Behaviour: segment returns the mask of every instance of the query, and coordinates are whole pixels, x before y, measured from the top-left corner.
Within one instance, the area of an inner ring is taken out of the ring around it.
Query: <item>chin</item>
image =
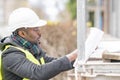
[[[33,44],[37,44],[37,42],[33,41],[30,42]]]

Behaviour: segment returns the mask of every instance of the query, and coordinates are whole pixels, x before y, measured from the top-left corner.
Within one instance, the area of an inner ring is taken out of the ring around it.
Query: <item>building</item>
[[[105,30],[103,31],[115,37],[120,38],[120,34],[119,33],[120,29],[119,25],[120,27],[120,5],[119,7],[120,1],[118,0],[88,0],[87,3],[87,4],[88,20],[86,20],[91,22],[93,27],[97,27],[103,30]]]

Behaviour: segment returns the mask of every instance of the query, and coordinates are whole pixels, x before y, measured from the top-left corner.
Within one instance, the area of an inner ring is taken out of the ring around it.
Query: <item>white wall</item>
[[[0,0],[0,24],[3,24],[4,22],[4,9],[3,8],[4,4],[3,0]]]

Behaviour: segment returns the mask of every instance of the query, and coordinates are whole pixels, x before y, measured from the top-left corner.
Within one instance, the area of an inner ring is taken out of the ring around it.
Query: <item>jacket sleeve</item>
[[[44,57],[45,63],[48,63],[52,61],[57,59],[58,58],[52,57],[50,57],[46,54],[47,53],[42,50],[41,52],[41,56]]]
[[[59,59],[52,60],[52,62],[47,63],[43,65],[37,65],[31,62],[27,59],[26,58],[21,51],[13,51],[15,52],[11,52],[7,53],[7,51],[5,56],[3,56],[3,65],[6,70],[8,70],[13,73],[20,76],[21,77],[26,78],[24,77],[34,80],[47,80],[55,76],[61,72],[64,71],[71,69],[72,69],[71,61],[70,63],[68,59],[66,56],[58,58]]]

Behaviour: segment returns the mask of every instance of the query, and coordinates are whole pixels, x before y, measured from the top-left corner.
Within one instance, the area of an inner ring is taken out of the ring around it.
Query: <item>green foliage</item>
[[[71,17],[73,20],[76,19],[77,13],[76,15],[77,11],[77,3],[76,5],[77,0],[69,0],[67,4],[67,8],[71,15]]]

